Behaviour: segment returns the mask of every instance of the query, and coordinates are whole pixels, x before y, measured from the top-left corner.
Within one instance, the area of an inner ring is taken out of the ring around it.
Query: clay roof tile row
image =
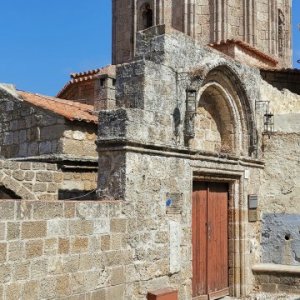
[[[96,69],[87,71],[86,72],[74,73],[70,75],[71,79],[62,89],[58,92],[57,97],[62,97],[69,87],[79,82],[84,82],[92,80],[100,77],[104,75],[115,77],[116,71],[116,66],[114,65],[108,65],[108,66],[101,68]]]
[[[271,62],[276,65],[277,63],[278,65],[278,60],[270,56],[256,48],[245,42],[241,40],[235,39],[227,39],[226,41],[222,40],[222,41],[218,43],[210,44],[208,45],[216,49],[220,46],[233,44],[238,45],[247,50],[255,54],[260,57],[265,59]]]
[[[62,116],[68,120],[73,121],[83,121],[89,123],[93,123],[98,124],[98,117],[94,113],[92,105],[89,105],[62,99],[30,93],[22,91],[18,91],[18,94],[22,100],[41,108],[52,112]]]

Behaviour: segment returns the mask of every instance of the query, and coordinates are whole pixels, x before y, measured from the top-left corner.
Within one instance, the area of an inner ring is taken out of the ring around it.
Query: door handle
[[[208,223],[207,232],[209,241],[211,237],[211,231],[212,227],[211,229],[211,223]]]

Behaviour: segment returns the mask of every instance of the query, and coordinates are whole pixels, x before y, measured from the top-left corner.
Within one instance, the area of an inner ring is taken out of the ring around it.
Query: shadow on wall
[[[264,214],[262,220],[262,235],[261,239],[262,253],[262,263],[271,263],[287,265],[300,266],[300,215],[290,214]]]
[[[21,197],[20,197],[12,191],[8,189],[3,186],[0,186],[0,199],[21,199]]]
[[[60,189],[58,195],[58,199],[61,200],[75,200],[73,201],[80,200],[97,200],[96,190],[75,190],[77,189],[70,190],[66,190]]]

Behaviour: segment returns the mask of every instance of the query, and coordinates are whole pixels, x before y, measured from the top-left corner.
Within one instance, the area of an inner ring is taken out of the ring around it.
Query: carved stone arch
[[[236,155],[251,156],[256,148],[256,129],[253,108],[243,84],[234,70],[225,65],[219,65],[209,70],[201,69],[201,81],[199,77],[194,79],[191,84],[192,88],[198,91],[197,96],[198,109],[202,107],[202,113],[208,115],[208,120],[204,120],[207,124],[210,119],[210,128],[216,128],[220,135],[219,145],[215,145],[217,152],[228,152]],[[216,129],[210,134],[217,136]],[[197,123],[197,115],[195,119]]]
[[[29,190],[21,183],[15,179],[3,173],[4,172],[0,170],[0,186],[2,186],[11,191],[15,194],[22,199],[27,200],[38,200],[38,199],[34,193]]]
[[[139,31],[144,30],[148,28],[153,26],[154,22],[154,12],[153,1],[151,0],[139,0],[137,4],[137,30]]]

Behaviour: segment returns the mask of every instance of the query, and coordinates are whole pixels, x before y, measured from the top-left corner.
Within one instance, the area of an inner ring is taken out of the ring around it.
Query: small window
[[[145,4],[141,6],[140,10],[139,23],[138,30],[144,30],[148,28],[153,26],[153,11],[149,3],[145,3]]]
[[[100,86],[103,87],[105,83],[105,79],[101,78],[103,79],[100,79]]]
[[[153,14],[152,9],[151,9],[149,4],[146,4],[145,11],[144,9],[143,16],[143,21],[144,29],[148,28],[152,26],[153,26]]]

